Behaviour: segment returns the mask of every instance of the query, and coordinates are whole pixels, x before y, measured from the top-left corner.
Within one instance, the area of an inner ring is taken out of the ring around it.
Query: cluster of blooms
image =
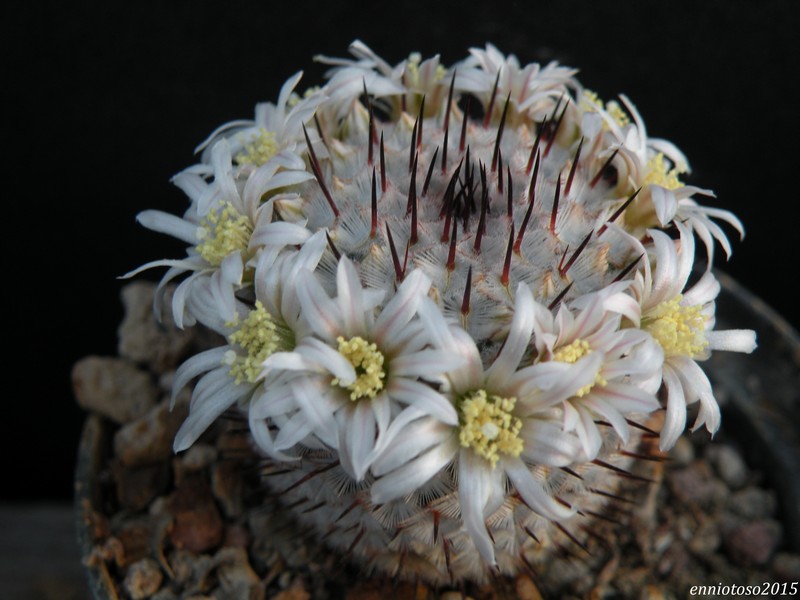
[[[228,344],[193,356],[176,373],[175,392],[196,379],[189,415],[175,439],[175,451],[187,449],[225,411],[235,406],[247,414],[254,442],[282,471],[289,489],[309,481],[302,513],[333,544],[370,559],[377,568],[399,571],[387,555],[420,557],[436,577],[481,579],[490,567],[512,572],[537,530],[569,522],[583,506],[580,495],[588,486],[569,478],[585,465],[604,464],[638,441],[636,425],[665,407],[659,445],[668,450],[686,427],[687,405],[700,401],[695,425],[716,432],[721,416],[708,379],[697,364],[714,350],[753,351],[754,331],[714,331],[714,302],[720,288],[709,268],[716,242],[730,255],[730,245],[716,218],[743,232],[731,212],[702,206],[693,197],[712,193],[681,182],[688,161],[672,143],[649,137],[635,106],[625,97],[604,103],[577,82],[574,70],[555,64],[525,66],[489,45],[449,68],[415,54],[393,67],[360,42],[353,43],[351,59],[318,58],[331,66],[326,85],[297,94],[300,72],[285,83],[275,104],[257,104],[254,119],[222,125],[198,148],[203,160],[173,178],[191,201],[182,218],[151,209],[138,215],[142,225],[188,243],[186,258],[151,262],[130,274],[154,267],[169,267],[159,286],[182,277],[172,297],[173,320],[181,327],[198,322],[224,335]],[[695,236],[704,243],[709,266],[687,290],[695,262]]]

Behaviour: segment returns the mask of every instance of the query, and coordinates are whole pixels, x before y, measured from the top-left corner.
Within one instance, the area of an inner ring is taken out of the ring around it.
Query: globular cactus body
[[[269,460],[265,481],[318,538],[368,571],[440,583],[485,580],[493,571],[509,574],[546,561],[560,538],[581,544],[574,534],[614,495],[613,476],[628,473],[650,416],[665,406],[660,448],[669,449],[685,427],[687,403],[701,402],[695,427],[719,428],[719,412],[707,379],[696,363],[715,349],[751,351],[755,344],[753,331],[713,331],[714,300],[720,288],[709,270],[687,290],[698,235],[712,257],[715,239],[730,253],[730,244],[714,217],[742,229],[731,212],[699,206],[692,195],[704,192],[679,180],[689,163],[672,143],[649,137],[631,101],[603,103],[576,82],[573,71],[555,64],[523,66],[489,46],[450,68],[414,55],[393,68],[358,41],[351,48],[356,60],[320,58],[334,65],[326,85],[299,98],[294,92],[300,74],[285,83],[277,103],[258,105],[255,120],[224,125],[203,144],[203,160],[174,178],[192,201],[182,218],[151,210],[139,215],[143,224],[188,242],[187,258],[145,264],[170,268],[162,283],[184,275],[172,301],[178,324],[199,322],[225,335],[229,344],[192,357],[176,373],[176,391],[196,377],[190,415],[175,440],[175,450],[187,449],[220,414],[235,405],[247,415],[254,442]],[[484,115],[470,117],[470,104]]]

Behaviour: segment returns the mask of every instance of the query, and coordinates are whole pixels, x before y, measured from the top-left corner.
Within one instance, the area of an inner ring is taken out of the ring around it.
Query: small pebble
[[[77,362],[72,369],[72,384],[77,401],[82,408],[103,415],[118,424],[123,424],[142,416],[156,404],[158,391],[149,374],[130,362],[123,359],[94,356],[89,356]]]
[[[517,577],[515,584],[515,589],[517,596],[520,600],[543,600],[543,597],[540,591],[531,578],[526,575],[521,575]]]
[[[774,556],[771,566],[772,572],[779,581],[791,582],[800,582],[800,554],[780,552]]]
[[[217,575],[220,585],[216,600],[263,600],[264,594],[260,579],[249,563],[246,550],[241,548],[223,548],[213,558],[218,564]]]
[[[747,480],[747,467],[742,457],[732,446],[721,444],[717,445],[712,444],[708,449],[706,453],[709,461],[713,464],[720,477],[730,488],[735,490],[743,487]]]
[[[208,484],[202,475],[192,475],[184,477],[172,496],[170,502],[170,512],[175,518],[174,526],[170,533],[170,539],[176,548],[185,548],[191,551],[199,553],[215,548],[221,543],[224,531],[222,519],[209,488]]]
[[[159,589],[163,580],[163,575],[156,561],[150,558],[145,558],[131,565],[126,574],[123,582],[123,586],[129,597],[133,600],[142,600],[151,596]]]
[[[726,485],[721,481],[715,478],[708,464],[702,461],[694,461],[690,466],[668,473],[667,480],[674,494],[681,500],[689,504],[695,505],[705,509],[711,510],[720,505],[726,500],[730,492]]]
[[[273,595],[273,600],[310,600],[311,596],[304,588],[294,586],[290,588],[283,590],[274,596]]]
[[[774,516],[777,506],[777,502],[775,492],[771,490],[765,490],[761,488],[751,486],[743,489],[732,495],[728,503],[728,508],[736,514],[747,519],[761,519]]]
[[[781,541],[782,528],[778,522],[770,520],[760,520],[747,523],[732,530],[725,537],[725,548],[732,561],[737,565],[746,567],[766,565]]]
[[[164,587],[158,591],[152,596],[150,600],[178,600],[178,596],[170,589],[168,587]]]
[[[173,453],[173,441],[178,430],[188,414],[188,406],[185,402],[178,405],[171,411],[169,401],[165,400],[152,408],[145,414],[121,427],[115,434],[113,439],[115,455],[127,466],[140,466],[169,460]]]
[[[158,496],[166,492],[170,484],[170,470],[169,463],[164,462],[133,468],[124,467],[119,461],[112,465],[112,472],[116,486],[117,499],[124,508],[134,512],[139,512],[143,510]]]
[[[181,455],[181,461],[182,467],[188,471],[197,471],[207,468],[217,457],[217,451],[215,447],[207,444],[195,443],[186,452]]]

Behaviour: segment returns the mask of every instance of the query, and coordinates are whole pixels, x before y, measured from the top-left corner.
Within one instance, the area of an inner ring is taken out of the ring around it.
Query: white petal
[[[174,408],[176,396],[179,391],[195,377],[207,371],[220,367],[223,357],[230,348],[228,345],[201,352],[182,363],[175,373],[173,383],[171,397],[170,410]]]
[[[564,506],[559,503],[545,491],[543,483],[536,478],[522,460],[505,458],[503,463],[507,475],[518,492],[529,508],[545,518],[556,521],[569,518],[574,515],[575,511]]]
[[[421,378],[441,376],[448,372],[465,366],[466,362],[464,357],[447,353],[443,351],[427,349],[393,359],[391,363],[391,371],[394,376],[400,377]]]
[[[249,426],[250,432],[254,440],[260,449],[273,459],[281,461],[290,461],[297,460],[297,458],[276,450],[274,442],[267,421],[256,417],[251,413],[249,416]]]
[[[581,442],[585,454],[588,460],[595,460],[602,445],[602,439],[591,414],[583,404],[577,402],[572,405],[575,407],[579,417],[579,422],[575,428],[575,430]]]
[[[400,377],[393,377],[387,390],[392,400],[415,407],[423,413],[429,415],[446,424],[453,425],[458,425],[458,415],[453,405],[447,398],[424,383]]]
[[[307,239],[311,237],[311,233],[306,227],[295,224],[282,221],[276,221],[266,225],[253,232],[249,242],[249,248],[252,249],[261,246],[277,246],[296,245],[303,244]]]
[[[458,448],[457,443],[453,437],[447,442],[434,445],[433,447],[402,466],[375,481],[371,488],[371,496],[373,504],[383,504],[390,501],[410,494],[426,483],[450,462]]]
[[[401,467],[430,448],[443,442],[454,434],[454,430],[450,427],[444,426],[435,419],[423,416],[422,412],[413,407],[409,407],[400,413],[391,424],[375,460],[372,463],[371,469],[374,475],[379,477]]]
[[[289,419],[281,424],[274,443],[275,449],[279,451],[289,449],[293,447],[302,440],[312,434],[313,426],[304,413],[298,412]]]
[[[409,322],[417,311],[421,298],[427,294],[431,284],[430,280],[421,270],[416,269],[408,275],[395,294],[382,310],[374,325],[373,330],[374,339],[380,346],[391,350],[391,342]]]
[[[720,331],[712,331],[706,332],[705,336],[712,350],[733,351],[737,352],[750,353],[754,351],[757,346],[756,339],[756,333],[752,330],[722,330]]]
[[[561,427],[553,423],[530,419],[525,419],[520,434],[524,442],[522,456],[527,460],[533,463],[549,466],[558,467],[566,466],[574,462],[580,453],[581,446],[579,440],[573,435],[564,431]]]
[[[697,283],[695,283],[691,289],[684,293],[681,304],[690,306],[693,305],[704,305],[715,300],[721,291],[721,287],[718,281],[711,271],[706,271]]]
[[[362,288],[356,268],[348,258],[343,256],[339,261],[337,272],[337,297],[336,301],[339,306],[343,318],[342,325],[342,330],[347,337],[364,336],[366,331],[366,325],[362,295]]]
[[[339,426],[339,451],[342,467],[357,481],[362,481],[370,465],[369,460],[374,457],[374,451],[376,439],[376,422],[370,401],[357,401],[354,406],[347,406],[337,414],[337,418]]]
[[[448,325],[439,308],[429,297],[426,296],[419,299],[418,312],[420,319],[425,325],[426,330],[434,345],[438,348],[445,349],[451,348],[457,344]]]
[[[685,429],[686,421],[686,401],[682,385],[680,380],[671,367],[665,365],[663,372],[663,381],[667,391],[667,403],[665,420],[660,435],[660,450],[665,451],[671,449]]]
[[[173,215],[157,210],[146,210],[139,213],[136,218],[137,222],[150,230],[170,235],[192,246],[198,245],[197,232],[198,225],[185,220]]]
[[[196,440],[216,419],[239,399],[252,390],[252,387],[243,385],[237,386],[231,381],[229,385],[213,394],[207,394],[200,402],[192,403],[190,414],[181,426],[176,435],[173,445],[174,452],[180,452],[190,447]]]
[[[629,439],[629,428],[623,413],[616,404],[600,397],[596,393],[592,393],[588,396],[581,399],[582,404],[589,410],[602,417],[611,424],[623,443],[627,444]],[[592,459],[595,457],[587,454],[589,458]]]
[[[329,298],[311,271],[302,271],[298,274],[297,283],[297,296],[300,301],[304,316],[315,333],[327,341],[333,343],[341,332],[340,324],[342,320],[338,305]]]
[[[239,194],[232,173],[232,158],[229,144],[227,140],[223,139],[214,144],[211,151],[211,160],[214,171],[214,182],[219,187],[223,199],[232,203],[240,212],[244,207],[236,205],[241,204]]]
[[[530,342],[534,326],[535,310],[533,297],[529,288],[526,284],[520,283],[516,291],[516,295],[513,318],[509,328],[509,332],[502,349],[486,373],[487,385],[490,388],[500,387],[508,381],[516,370]]]
[[[343,385],[350,385],[356,380],[356,373],[352,364],[340,353],[324,343],[314,338],[309,337],[302,340],[302,342],[296,347],[295,352],[300,354],[309,361],[315,363],[339,379]]]
[[[662,227],[667,225],[674,218],[678,205],[674,192],[661,186],[651,184],[649,187],[653,204],[655,209],[656,215]]]
[[[707,376],[695,361],[687,357],[680,357],[673,360],[685,391],[689,400],[696,398],[700,400],[700,410],[691,431],[695,431],[700,427],[704,425],[713,436],[719,428],[721,420],[719,405],[713,395],[712,388]]]
[[[313,432],[321,438],[327,444],[335,443],[336,435],[336,423],[333,414],[348,402],[341,394],[326,393],[317,386],[312,385],[307,379],[298,379],[292,382],[291,388],[294,397],[297,401],[297,405]]]
[[[605,386],[596,388],[592,390],[591,395],[608,403],[622,413],[626,414],[630,413],[647,414],[660,408],[660,404],[654,395],[636,386],[624,383],[611,382]]]
[[[466,450],[459,453],[459,498],[464,526],[482,558],[490,565],[496,565],[494,548],[485,523],[485,510],[490,498],[493,494],[492,487],[495,483],[495,479],[492,475],[492,467],[486,460],[476,455],[470,450]]]

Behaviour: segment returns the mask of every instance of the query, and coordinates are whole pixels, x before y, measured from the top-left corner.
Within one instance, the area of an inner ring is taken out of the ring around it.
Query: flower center
[[[365,397],[374,398],[383,389],[386,372],[383,366],[384,362],[384,356],[377,348],[375,343],[369,343],[358,335],[347,340],[340,335],[337,340],[339,346],[338,351],[354,366],[356,373],[356,379],[351,385],[344,385],[337,377],[332,380],[333,384],[351,390],[350,399],[355,401]]]
[[[238,212],[229,201],[216,210],[211,211],[202,221],[196,232],[197,238],[202,242],[195,247],[201,257],[213,266],[219,266],[227,256],[235,252],[242,252],[247,249],[253,229],[253,225],[248,217]]]
[[[573,364],[591,351],[589,344],[585,340],[577,339],[571,343],[557,349],[553,354],[553,360]]]
[[[557,349],[553,354],[553,360],[573,364],[578,360],[592,351],[587,341],[580,339],[576,339],[571,343]],[[579,398],[585,396],[596,385],[605,386],[607,382],[598,370],[594,383],[586,385],[577,391],[574,396]]]
[[[229,373],[234,378],[237,385],[246,380],[252,384],[259,379],[263,371],[262,363],[274,352],[279,349],[288,349],[291,345],[291,333],[275,323],[270,314],[258,300],[254,308],[243,321],[235,320],[226,324],[230,327],[238,327],[237,331],[229,335],[228,339],[231,345],[238,345],[247,355],[242,356],[233,350],[226,352],[223,362],[231,366]]]
[[[459,436],[461,446],[470,447],[479,455],[489,461],[494,469],[501,453],[515,457],[519,456],[523,448],[523,442],[518,435],[522,425],[521,420],[511,415],[517,398],[503,398],[495,395],[488,397],[486,390],[480,390],[464,397],[460,403],[461,425]]]
[[[663,153],[658,153],[648,161],[646,167],[646,176],[643,184],[654,184],[669,189],[675,189],[683,186],[685,184],[677,177],[682,171],[675,168],[667,170],[668,164]]]
[[[244,150],[237,154],[235,159],[239,165],[246,165],[261,166],[270,160],[279,151],[279,145],[275,139],[275,133],[261,128],[257,134],[246,144]]]
[[[702,305],[681,306],[682,295],[678,295],[671,300],[663,302],[656,307],[651,313],[642,320],[641,328],[646,331],[659,343],[667,357],[674,356],[687,356],[694,358],[702,354],[708,344],[704,334],[705,330],[705,318],[701,311]]]

